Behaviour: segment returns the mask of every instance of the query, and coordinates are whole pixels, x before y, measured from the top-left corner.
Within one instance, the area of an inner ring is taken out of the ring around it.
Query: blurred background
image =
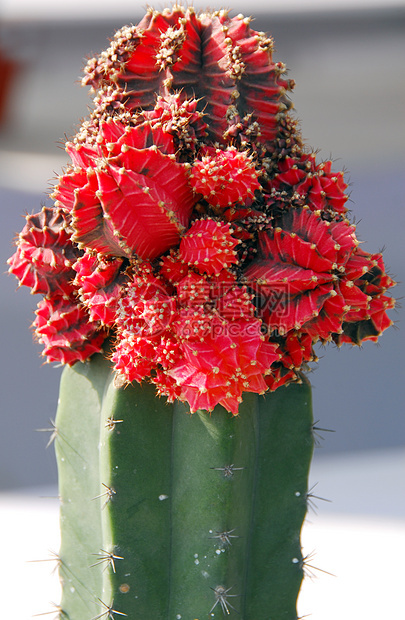
[[[52,448],[44,449],[51,434],[34,430],[50,428],[56,410],[61,369],[42,364],[39,347],[33,344],[30,326],[37,301],[24,287],[16,292],[16,278],[7,275],[6,259],[13,253],[12,238],[24,226],[23,213],[37,211],[47,200],[47,189],[67,161],[62,144],[75,132],[80,120],[87,114],[92,99],[79,83],[85,60],[104,49],[115,30],[125,23],[135,23],[144,15],[145,5],[137,0],[108,3],[103,0],[72,0],[64,4],[48,0],[1,0],[0,9],[0,250],[3,275],[0,288],[1,340],[0,525],[1,532],[18,531],[19,545],[14,545],[14,535],[2,536],[5,576],[18,574],[18,580],[8,580],[10,609],[1,608],[5,616],[25,620],[33,613],[45,612],[48,591],[58,600],[57,576],[50,587],[48,564],[37,564],[27,564],[25,560],[46,556],[45,548],[58,549],[57,500],[34,498],[40,495],[56,495],[56,467]],[[317,501],[321,517],[310,515],[303,535],[307,551],[319,550],[314,564],[341,577],[338,581],[314,570],[322,584],[307,581],[301,598],[302,614],[310,612],[313,620],[398,618],[402,606],[400,577],[405,546],[405,411],[404,334],[403,309],[390,314],[400,329],[388,329],[377,346],[367,342],[362,349],[347,346],[319,349],[320,365],[309,375],[313,385],[314,413],[318,426],[335,432],[321,431],[311,476],[311,484],[319,483],[314,493],[333,500],[333,504]],[[270,32],[276,43],[275,61],[283,60],[296,84],[293,100],[306,142],[319,152],[319,159],[333,158],[336,171],[345,168],[350,186],[350,206],[366,251],[384,250],[386,266],[399,283],[393,294],[400,299],[404,296],[405,266],[404,246],[405,215],[405,0],[251,0],[245,8],[240,0],[229,3],[238,12],[255,15],[254,29]],[[20,602],[23,582],[25,598]]]

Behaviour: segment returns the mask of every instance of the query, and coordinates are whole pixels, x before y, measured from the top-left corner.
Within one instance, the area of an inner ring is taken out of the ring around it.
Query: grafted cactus
[[[138,25],[120,29],[103,54],[87,63],[83,82],[95,91],[94,110],[65,148],[72,161],[52,191],[53,205],[28,218],[9,263],[11,273],[41,296],[33,327],[47,361],[65,363],[55,434],[60,483],[62,542],[59,567],[63,588],[60,616],[72,620],[125,617],[135,620],[190,620],[228,616],[252,620],[297,620],[296,600],[304,573],[300,534],[308,499],[307,481],[313,446],[313,428],[310,387],[303,373],[316,358],[312,347],[316,341],[357,344],[376,339],[392,323],[386,313],[395,303],[385,292],[395,284],[386,273],[382,256],[361,251],[354,226],[347,217],[345,178],[305,148],[287,96],[293,87],[282,63],[272,61],[272,39],[251,29],[249,19],[222,11],[201,13],[177,5],[159,12],[151,9]]]

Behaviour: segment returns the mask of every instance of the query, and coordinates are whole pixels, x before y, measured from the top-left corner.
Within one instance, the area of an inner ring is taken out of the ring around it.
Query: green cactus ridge
[[[90,362],[77,364],[64,370],[56,422],[57,434],[55,442],[60,480],[62,540],[60,554],[60,574],[63,588],[61,617],[76,620],[128,617],[132,620],[198,620],[227,617],[245,620],[292,620],[297,618],[296,602],[303,575],[300,533],[307,508],[308,474],[313,448],[313,427],[310,386],[307,381],[281,388],[265,397],[247,393],[236,418],[218,406],[211,414],[201,411],[191,415],[180,401],[170,405],[156,397],[154,387],[147,384],[116,387],[107,361],[97,354]]]

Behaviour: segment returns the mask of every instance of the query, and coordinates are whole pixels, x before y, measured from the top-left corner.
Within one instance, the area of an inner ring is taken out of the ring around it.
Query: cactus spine
[[[248,395],[242,404],[239,417],[232,417],[219,406],[209,415],[201,410],[190,416],[183,403],[166,404],[149,385],[116,388],[107,362],[97,355],[90,362],[65,369],[61,386],[61,398],[56,421],[57,430],[56,448],[60,481],[62,542],[60,571],[64,587],[61,607],[66,617],[75,620],[97,617],[110,609],[134,619],[152,618],[158,620],[232,616],[252,620],[275,618],[290,620],[296,619],[296,600],[303,574],[300,533],[306,510],[308,473],[313,449],[311,397],[308,382],[284,387],[269,396]]]

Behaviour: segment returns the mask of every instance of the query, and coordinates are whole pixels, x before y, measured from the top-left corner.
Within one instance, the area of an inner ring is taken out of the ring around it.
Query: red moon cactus
[[[315,154],[306,150],[287,94],[294,88],[282,63],[272,61],[273,41],[250,27],[250,20],[240,15],[232,18],[224,11],[200,13],[177,5],[160,13],[150,9],[140,24],[119,30],[106,51],[88,62],[83,82],[95,91],[94,110],[66,146],[71,162],[51,194],[55,204],[28,218],[9,263],[11,273],[45,299],[39,302],[34,328],[47,360],[73,364],[101,350],[105,337],[110,337],[111,359],[120,383],[149,380],[163,396],[188,402],[191,410],[212,409],[219,403],[235,415],[245,392],[263,393],[300,378],[299,372],[316,359],[312,345],[318,341],[357,344],[376,339],[392,323],[387,314],[395,302],[386,293],[395,284],[385,271],[382,255],[360,251],[355,228],[347,218],[347,185],[342,171],[334,171],[331,161],[318,161]]]

